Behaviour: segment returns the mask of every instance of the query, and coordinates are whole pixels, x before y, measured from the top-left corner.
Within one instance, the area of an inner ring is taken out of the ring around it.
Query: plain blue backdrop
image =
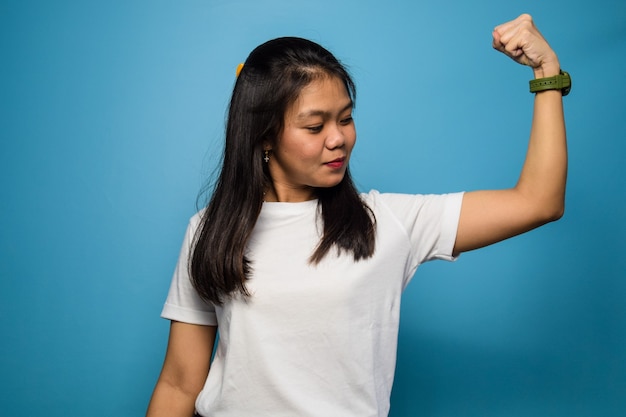
[[[623,156],[626,152],[625,106],[626,2],[613,0],[531,1],[297,1],[5,1],[0,2],[0,416],[142,416],[162,364],[169,323],[159,317],[188,218],[195,212],[198,191],[214,170],[221,147],[224,116],[237,65],[258,44],[276,36],[306,36],[325,45],[350,67],[359,88],[355,115],[359,138],[351,166],[360,189],[423,193],[507,187],[515,183],[526,150],[533,96],[527,92],[532,72],[491,49],[491,28],[524,12],[530,12],[572,76],[574,88],[565,101],[571,161],[565,218],[558,222],[490,248],[463,255],[457,262],[424,264],[406,292],[403,304],[397,375],[392,398],[392,417],[503,416],[626,416],[626,195]]]

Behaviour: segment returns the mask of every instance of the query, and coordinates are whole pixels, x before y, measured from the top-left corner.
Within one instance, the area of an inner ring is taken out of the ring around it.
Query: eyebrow
[[[306,111],[299,114],[296,117],[297,120],[300,120],[315,116],[329,117],[331,114],[331,112],[322,110],[317,110],[313,109],[313,110]],[[338,112],[341,113],[349,109],[353,108],[353,102],[351,101]]]

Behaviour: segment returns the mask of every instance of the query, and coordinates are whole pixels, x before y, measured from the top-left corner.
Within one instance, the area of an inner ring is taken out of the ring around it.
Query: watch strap
[[[529,83],[531,93],[535,93],[548,90],[561,90],[563,97],[570,93],[571,87],[571,78],[569,74],[564,71],[560,71],[560,74],[550,77],[540,78],[532,80]]]

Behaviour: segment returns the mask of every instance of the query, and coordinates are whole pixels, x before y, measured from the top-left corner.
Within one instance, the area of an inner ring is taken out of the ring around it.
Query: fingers
[[[529,23],[534,27],[534,24],[531,16],[527,14],[522,14],[515,19],[497,26],[494,30],[502,34],[516,29],[519,26],[524,24]]]
[[[500,36],[499,32],[495,29],[494,30],[492,33],[493,40],[492,44],[493,48],[497,50],[502,51],[503,47],[502,43],[500,41]]]
[[[521,64],[530,66],[534,68],[541,66],[545,57],[553,55],[553,53],[543,37],[536,27],[530,15],[526,14],[522,14],[518,18],[500,25],[495,28],[493,32],[493,47]]]
[[[513,58],[520,57],[523,53],[523,49],[526,44],[527,39],[531,36],[534,28],[534,24],[531,17],[528,15],[522,15],[515,20],[506,23],[497,27],[495,30],[500,35],[499,39],[502,46],[500,50],[507,55]]]
[[[520,29],[525,22],[530,22],[532,25],[532,18],[528,15],[522,15],[514,20],[497,26],[494,28],[493,33],[494,43],[493,41],[494,48],[512,57],[516,57],[519,53],[518,51],[519,47],[518,42],[513,42],[514,38],[518,38]]]

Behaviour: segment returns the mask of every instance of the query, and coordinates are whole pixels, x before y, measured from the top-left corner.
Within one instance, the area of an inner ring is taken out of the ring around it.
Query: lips
[[[331,168],[336,169],[343,167],[343,166],[345,163],[346,157],[342,157],[333,160],[326,163],[324,164]]]

